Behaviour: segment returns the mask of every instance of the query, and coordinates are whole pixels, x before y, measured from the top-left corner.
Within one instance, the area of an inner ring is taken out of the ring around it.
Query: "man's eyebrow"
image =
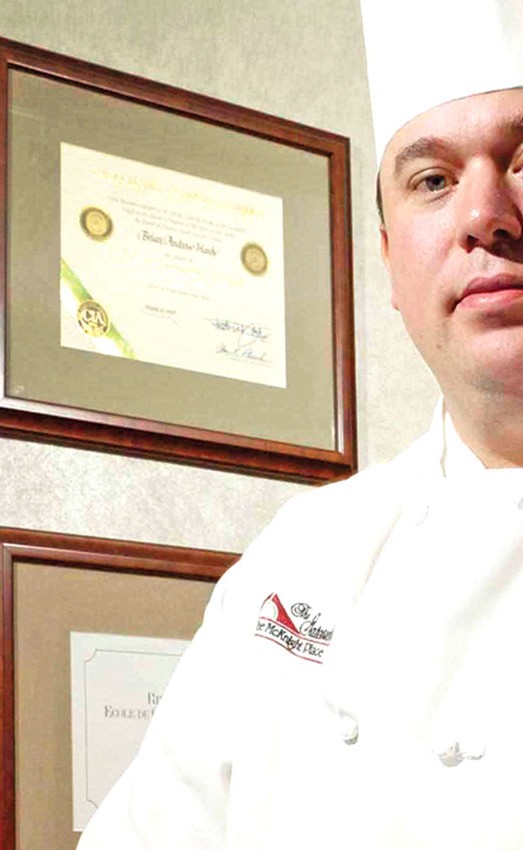
[[[450,142],[440,137],[432,136],[427,136],[418,139],[400,150],[395,159],[394,174],[395,178],[399,177],[405,165],[414,160],[426,157],[444,156],[449,153],[452,146]],[[500,129],[504,130],[508,134],[516,134],[523,133],[523,113],[517,113],[508,120],[502,120],[499,124]]]
[[[397,178],[405,166],[410,161],[426,157],[441,156],[447,154],[451,147],[448,142],[441,138],[433,136],[427,136],[418,139],[400,150],[395,159],[394,176]]]

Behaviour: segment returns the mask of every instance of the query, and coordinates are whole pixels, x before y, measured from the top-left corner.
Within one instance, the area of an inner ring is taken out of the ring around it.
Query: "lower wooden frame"
[[[209,582],[215,582],[239,556],[235,553],[138,543],[8,528],[0,529],[0,585],[2,598],[0,612],[0,845],[3,850],[17,850],[15,803],[17,780],[15,758],[15,616],[16,604],[14,583],[16,564],[28,564],[52,566],[94,571],[107,571],[118,574],[133,573],[138,575],[188,579]]]

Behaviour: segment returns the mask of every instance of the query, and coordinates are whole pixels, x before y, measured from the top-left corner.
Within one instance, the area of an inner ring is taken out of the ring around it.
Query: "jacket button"
[[[471,761],[480,760],[485,755],[485,750],[470,751],[470,752],[461,750],[459,742],[455,742],[444,750],[436,754],[444,766],[449,767],[453,767],[457,766],[466,760]]]
[[[339,718],[342,739],[346,745],[353,745],[358,741],[359,731],[358,721],[351,714],[342,714]]]

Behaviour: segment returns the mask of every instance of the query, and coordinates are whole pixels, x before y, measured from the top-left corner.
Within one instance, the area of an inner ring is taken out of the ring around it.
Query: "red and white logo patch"
[[[255,636],[267,639],[280,645],[295,656],[317,663],[322,663],[325,650],[329,645],[333,635],[333,628],[327,628],[321,621],[321,613],[313,611],[312,606],[306,603],[294,603],[287,610],[276,593],[271,593],[262,604],[255,632]]]

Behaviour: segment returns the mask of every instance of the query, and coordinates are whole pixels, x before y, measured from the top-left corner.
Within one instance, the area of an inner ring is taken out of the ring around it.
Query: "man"
[[[289,503],[218,586],[201,629],[161,703],[138,759],[106,800],[80,843],[81,850],[124,848],[128,850],[264,850],[290,847],[302,850],[520,850],[523,845],[523,676],[523,326],[523,91],[496,66],[496,81],[460,91],[459,64],[467,65],[467,41],[462,52],[460,47],[437,83],[444,93],[420,110],[416,107],[388,133],[380,170],[383,255],[391,276],[393,305],[400,310],[412,338],[440,382],[445,401],[437,411],[431,432],[386,466],[312,492]],[[427,52],[423,7],[405,0],[388,13],[403,23],[400,6],[409,6],[422,52]],[[473,7],[476,26],[483,10],[485,45],[494,39],[491,2]],[[382,56],[383,38],[393,39],[386,21],[381,20],[378,44],[386,77],[395,73]],[[437,31],[446,60],[447,28],[452,33],[457,12]],[[372,38],[367,43],[372,87]],[[402,57],[402,40],[394,48]]]
[[[434,372],[443,391],[447,408],[461,437],[487,466],[521,466],[523,462],[523,117],[523,96],[519,88],[450,102],[415,119],[395,135],[384,156],[381,173],[384,221],[382,228],[383,255],[391,273],[394,306],[400,310],[411,337]]]

